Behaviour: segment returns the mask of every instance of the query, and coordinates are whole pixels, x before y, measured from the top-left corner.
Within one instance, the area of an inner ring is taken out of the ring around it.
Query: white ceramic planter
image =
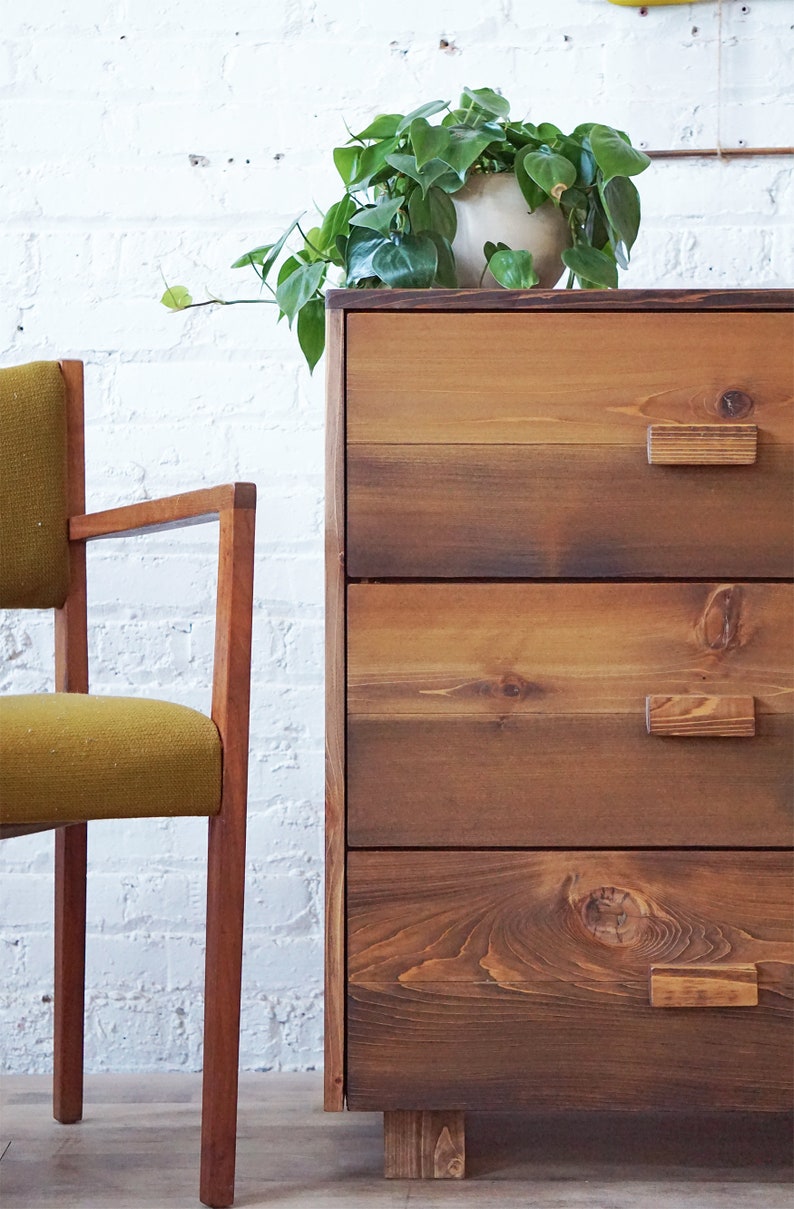
[[[552,288],[557,284],[564,270],[560,255],[570,243],[568,227],[560,211],[549,201],[531,214],[513,173],[475,174],[460,191],[452,196],[457,215],[457,232],[452,245],[456,261],[459,285],[464,288],[480,286],[485,262],[482,247],[488,241],[505,243],[514,250],[529,250],[533,256],[533,264],[542,288]],[[491,273],[487,271],[481,285],[493,287],[497,284]]]

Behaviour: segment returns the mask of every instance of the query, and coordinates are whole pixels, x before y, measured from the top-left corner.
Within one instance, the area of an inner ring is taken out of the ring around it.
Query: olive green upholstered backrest
[[[58,362],[36,362],[0,371],[0,608],[46,608],[63,606],[68,591],[69,567],[67,524],[66,391]]]

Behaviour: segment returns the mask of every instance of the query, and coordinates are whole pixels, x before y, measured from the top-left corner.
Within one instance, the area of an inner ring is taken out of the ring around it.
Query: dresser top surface
[[[502,289],[382,289],[374,290],[330,289],[326,296],[326,309],[343,311],[414,310],[429,312],[450,310],[497,311],[551,310],[558,311],[592,311],[605,310],[628,311],[664,310],[693,311],[711,310],[718,311],[751,310],[791,311],[794,307],[794,289],[661,290],[620,289],[616,290],[568,290],[564,289],[515,291]]]

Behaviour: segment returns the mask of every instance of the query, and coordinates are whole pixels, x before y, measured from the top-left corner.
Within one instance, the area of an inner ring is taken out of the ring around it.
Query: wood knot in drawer
[[[585,927],[600,942],[610,945],[634,944],[645,935],[647,923],[647,907],[627,889],[611,886],[604,886],[594,890],[581,901],[580,910]]]
[[[720,586],[710,596],[699,620],[697,628],[700,640],[707,649],[713,652],[728,651],[741,644],[741,631],[743,596],[741,588],[736,585],[729,584]]]
[[[732,388],[722,392],[717,400],[716,410],[720,417],[728,420],[743,419],[752,413],[754,409],[754,399],[742,389]]]
[[[484,680],[477,682],[475,689],[478,696],[489,697],[519,701],[525,700],[530,697],[542,694],[542,690],[538,684],[528,681],[516,673],[507,673],[493,679]]]

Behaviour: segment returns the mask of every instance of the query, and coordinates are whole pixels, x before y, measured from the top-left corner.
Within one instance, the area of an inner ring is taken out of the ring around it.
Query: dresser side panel
[[[344,365],[344,312],[336,311],[327,314],[326,538],[326,739],[325,762],[326,775],[325,888],[325,957],[324,1100],[326,1111],[340,1111],[344,1108],[345,1018],[345,714],[346,703],[345,670],[345,571],[344,550],[345,528]]]

